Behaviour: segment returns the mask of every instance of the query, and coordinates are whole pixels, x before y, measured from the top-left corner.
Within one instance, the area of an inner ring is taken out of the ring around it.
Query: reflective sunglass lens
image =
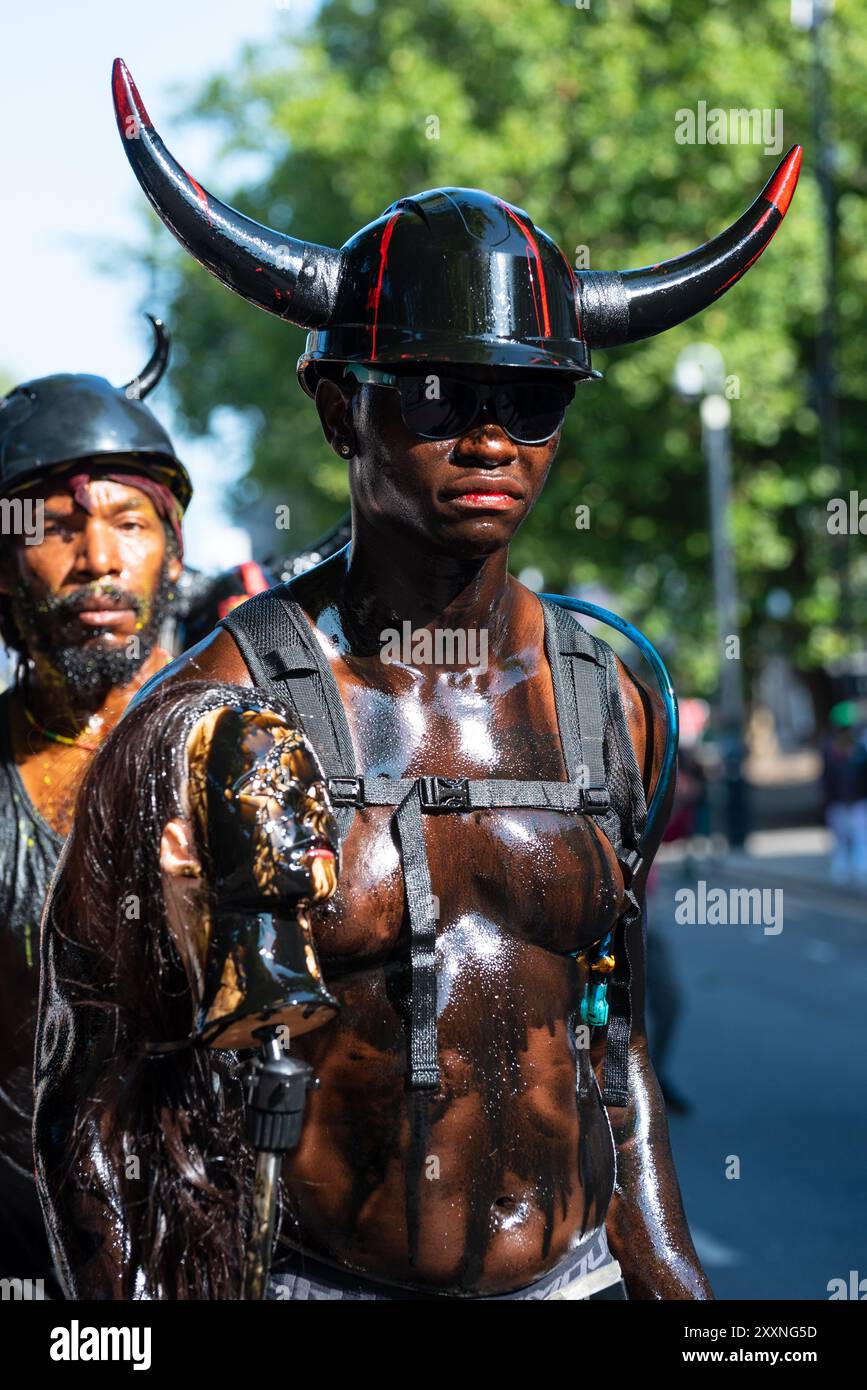
[[[495,402],[498,421],[516,442],[533,443],[547,442],[562,425],[566,409],[574,394],[574,387],[526,383],[516,383],[496,389]]]
[[[408,429],[418,434],[440,439],[452,438],[469,428],[477,412],[478,394],[471,383],[438,377],[433,373],[426,376],[399,378],[403,421]]]

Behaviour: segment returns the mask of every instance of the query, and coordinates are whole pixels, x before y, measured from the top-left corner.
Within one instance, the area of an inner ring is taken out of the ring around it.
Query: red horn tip
[[[801,166],[803,151],[801,145],[795,145],[783,159],[763,192],[763,196],[777,209],[781,216],[785,216],[789,206],[797,184]]]
[[[123,134],[130,138],[129,122],[133,121],[137,127],[152,129],[152,124],[134,81],[125,62],[120,58],[115,58],[112,71],[112,86],[115,109],[118,122]]]

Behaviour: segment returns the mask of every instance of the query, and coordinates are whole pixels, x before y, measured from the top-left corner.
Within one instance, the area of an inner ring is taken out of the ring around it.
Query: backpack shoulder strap
[[[352,778],[356,773],[356,761],[350,732],[334,675],[300,606],[284,584],[255,595],[231,611],[220,622],[236,642],[256,686],[276,693],[289,701],[318,756],[325,775]],[[355,813],[352,805],[335,808],[341,839],[347,834]]]
[[[564,757],[570,780],[582,780],[589,789],[600,789],[599,805],[605,812],[597,818],[630,879],[638,865],[630,855],[637,851],[647,814],[643,785],[627,724],[614,653],[606,643],[588,633],[567,611],[543,598],[548,651]]]
[[[602,749],[602,719],[596,670],[601,658],[594,640],[584,628],[556,605],[543,601],[546,647],[552,674],[557,716],[567,774],[571,782],[583,778],[589,786],[604,788],[605,782]]]
[[[612,846],[624,875],[628,905],[614,928],[610,950],[616,964],[607,981],[608,1004],[603,1099],[608,1107],[628,1104],[628,1048],[631,1025],[631,969],[625,929],[640,918],[642,912],[630,884],[641,862],[640,843],[647,817],[644,789],[626,718],[614,652],[607,643],[589,634],[571,614],[549,599],[543,598],[548,649],[564,756],[570,780],[583,775],[589,788],[601,787],[609,806],[596,820]]]

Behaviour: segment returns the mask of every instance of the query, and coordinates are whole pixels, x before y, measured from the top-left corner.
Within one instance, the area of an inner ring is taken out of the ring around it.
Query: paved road
[[[689,1221],[718,1299],[826,1299],[828,1281],[858,1270],[867,1297],[867,959],[867,905],[809,886],[783,889],[783,931],[766,935],[762,925],[675,925],[675,890],[704,878],[709,888],[776,887],[771,871],[738,869],[736,877],[726,877],[724,869],[698,866],[689,879],[679,865],[661,868],[650,906],[650,930],[659,933],[675,961],[683,992],[683,1010],[667,1071],[695,1105],[690,1116],[670,1118],[672,1142]],[[732,1156],[740,1160],[740,1178],[725,1177]]]

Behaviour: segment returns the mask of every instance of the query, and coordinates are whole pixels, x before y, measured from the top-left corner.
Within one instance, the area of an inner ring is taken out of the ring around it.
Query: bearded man
[[[14,685],[0,696],[0,1273],[3,1277],[44,1279],[46,1290],[55,1291],[51,1258],[33,1179],[32,1148],[32,1070],[39,983],[39,922],[45,895],[72,818],[76,794],[95,750],[120,718],[134,693],[170,659],[157,640],[182,563],[181,518],[191,496],[191,484],[168,435],[143,401],[165,372],[170,338],[161,322],[152,318],[156,345],[141,375],[119,389],[97,376],[60,374],[23,383],[0,401],[0,505],[5,533],[0,564],[0,636],[18,661]]]
[[[124,65],[115,65],[116,115],[130,161],[155,210],[200,262],[253,303],[311,329],[298,370],[330,446],[349,466],[352,543],[295,579],[252,598],[143,692],[137,715],[184,679],[251,687],[287,702],[321,760],[341,839],[338,891],[310,916],[324,978],[341,1014],[297,1046],[319,1077],[298,1146],[282,1166],[287,1196],[270,1297],[294,1299],[704,1299],[712,1296],[686,1224],[644,1025],[643,887],[665,823],[676,739],[667,736],[658,700],[567,611],[571,600],[534,594],[508,574],[508,545],[542,490],[577,383],[596,379],[589,350],[650,336],[697,313],[743,275],[780,225],[796,184],[801,150],[791,151],[744,216],[705,247],[640,271],[579,273],[524,211],[480,190],[444,187],[401,199],[337,250],[297,240],[252,222],[207,193],[171,156],[157,134]],[[47,986],[40,1034],[36,1138],[41,1189],[71,1293],[79,1297],[202,1297],[202,1277],[177,1294],[177,1270],[159,1267],[160,1247],[137,1249],[132,1219],[117,1219],[136,1200],[117,1150],[101,1144],[91,1183],[69,1136],[109,1079],[147,1050],[148,1039],[133,1017],[125,1040],[76,1013],[82,966],[64,961],[66,932],[51,933],[49,909],[43,941]],[[186,1201],[220,1182],[219,1164],[187,1166]],[[101,755],[101,775],[121,777],[123,729]],[[210,1105],[215,1142],[220,1138],[220,1098],[202,1086],[184,1107]],[[76,838],[99,824],[97,800],[83,796]],[[464,636],[464,656],[443,655],[436,637]],[[382,643],[407,630],[412,638],[398,657]],[[61,870],[51,898],[70,901],[70,880]],[[184,1116],[168,1102],[159,1124],[177,1129]],[[211,1252],[198,1246],[189,1260],[206,1271]],[[152,876],[158,863],[155,842],[146,847]],[[233,1296],[217,1283],[204,1296]]]

